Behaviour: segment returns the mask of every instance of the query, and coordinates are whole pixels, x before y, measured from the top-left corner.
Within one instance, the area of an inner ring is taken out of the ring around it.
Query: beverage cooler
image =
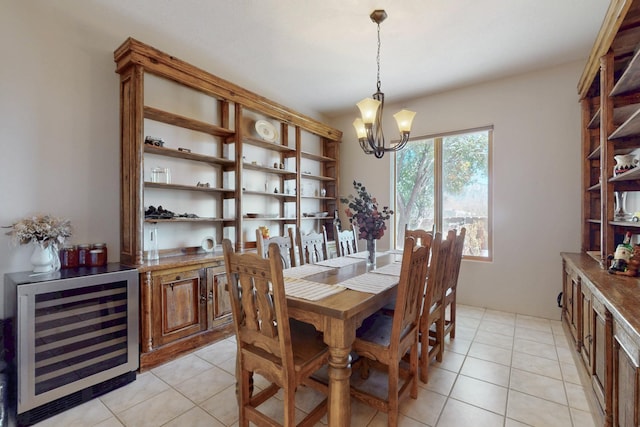
[[[9,378],[9,412],[19,425],[30,425],[133,381],[139,365],[138,321],[139,291],[137,270],[111,263],[101,267],[86,267],[67,269],[52,273],[35,275],[30,272],[5,274],[5,344]]]

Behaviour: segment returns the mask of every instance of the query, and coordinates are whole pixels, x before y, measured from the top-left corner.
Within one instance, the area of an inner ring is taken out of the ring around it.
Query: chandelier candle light
[[[380,72],[380,23],[384,21],[387,17],[385,10],[374,10],[370,16],[371,20],[377,24],[377,91],[373,94],[372,98],[367,98],[357,103],[359,109],[362,117],[356,119],[353,123],[362,150],[367,154],[374,154],[376,158],[382,158],[385,152],[397,151],[403,148],[409,140],[410,131],[415,112],[404,109],[394,115],[400,134],[400,140],[389,147],[386,148],[382,126],[382,119],[384,103],[384,95],[381,91]]]

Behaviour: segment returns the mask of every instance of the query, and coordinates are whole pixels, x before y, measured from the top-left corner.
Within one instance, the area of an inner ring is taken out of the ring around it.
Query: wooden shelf
[[[281,175],[285,176],[290,175],[291,179],[295,178],[296,172],[283,169],[274,168],[251,163],[244,162],[243,165],[243,169],[254,170],[274,174]]]
[[[624,72],[611,91],[609,96],[615,96],[639,89],[640,89],[640,50],[636,51],[633,56],[633,57],[627,66]]]
[[[319,155],[302,151],[301,150],[300,155],[303,158],[323,162],[335,162],[336,160],[335,158]]]
[[[157,218],[159,219],[151,218],[145,218],[143,222],[150,223],[176,223],[180,222],[189,223],[213,223],[229,221],[234,221],[234,218],[225,218],[203,217],[194,218],[178,217],[173,218]]]
[[[243,194],[248,195],[268,196],[281,198],[286,199],[294,199],[291,201],[294,201],[296,197],[295,195],[280,193],[269,192],[257,191],[247,190],[243,190]]]
[[[252,137],[243,137],[243,143],[267,149],[276,151],[283,152],[295,153],[296,150],[287,146],[271,142],[256,138]]]
[[[243,219],[249,221],[285,221],[296,222],[296,218],[294,217],[290,218],[278,217],[273,218],[259,217],[249,217],[245,215],[244,217],[243,215]]]
[[[200,192],[213,193],[234,194],[236,190],[226,188],[204,187],[199,187],[187,185],[177,184],[170,184],[149,182],[145,182],[144,185],[148,188],[168,189],[179,190],[183,190]]]
[[[634,108],[627,120],[622,123],[614,132],[612,132],[608,139],[611,140],[628,137],[640,136],[640,106],[634,104]],[[628,114],[631,111],[627,111]]]
[[[224,166],[226,170],[233,170],[235,162],[231,160],[210,156],[182,151],[174,149],[145,144],[144,149],[145,153],[154,154],[164,156],[184,159],[216,165]]]
[[[225,137],[231,137],[236,133],[228,129],[175,114],[148,106],[144,106],[144,117],[149,119],[184,128],[205,133],[216,136]]]
[[[587,126],[588,129],[595,129],[600,127],[601,108],[598,108],[593,116]]]
[[[619,175],[609,178],[608,182],[615,182],[635,180],[639,180],[640,178],[640,167],[636,167],[634,168],[629,170]]]
[[[629,228],[633,228],[640,229],[640,222],[626,221],[617,221],[613,220],[615,221],[610,221],[609,224],[615,226]]]
[[[587,156],[587,159],[592,160],[599,159],[600,157],[601,149],[599,145],[596,149]]]
[[[333,200],[336,198],[332,197],[312,196],[304,196],[304,195],[300,197],[304,199],[326,200]]]
[[[320,176],[309,174],[305,174],[301,173],[300,176],[301,178],[310,179],[321,181],[335,181],[335,178],[331,177]]]

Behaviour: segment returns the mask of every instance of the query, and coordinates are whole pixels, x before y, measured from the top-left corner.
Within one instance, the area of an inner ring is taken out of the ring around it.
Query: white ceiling
[[[57,0],[47,4],[84,27],[123,39],[130,36],[260,94],[295,109],[331,115],[346,111],[355,111],[354,103],[374,92],[376,81],[376,26],[369,18],[370,11],[379,8],[385,9],[389,16],[381,25],[381,82],[386,101],[410,104],[412,98],[581,59],[586,59],[602,22],[609,2],[604,0],[276,0]]]

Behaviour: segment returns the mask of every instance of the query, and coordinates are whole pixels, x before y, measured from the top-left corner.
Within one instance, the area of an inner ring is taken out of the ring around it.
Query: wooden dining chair
[[[348,230],[340,230],[337,225],[334,225],[334,236],[336,248],[336,253],[338,257],[354,254],[358,251],[357,244],[357,240],[356,233],[354,229]]]
[[[408,229],[405,225],[405,233],[404,238],[411,237],[415,239],[417,244],[424,246],[431,247],[432,242],[433,238],[433,231],[429,231],[422,229]],[[395,305],[395,298],[389,301],[382,309],[387,314],[392,315]]]
[[[268,248],[271,243],[277,244],[280,250],[280,254],[283,265],[283,268],[290,268],[296,266],[296,261],[294,249],[294,242],[290,235],[286,236],[275,236],[267,238],[264,238],[260,229],[256,229],[256,245],[258,254],[263,258],[267,258],[268,254]]]
[[[428,241],[430,246],[434,234],[432,230],[428,231],[423,229],[411,229],[405,228],[405,232],[404,237],[414,237],[418,244],[422,245],[422,241]]]
[[[328,362],[328,349],[312,325],[289,319],[283,279],[280,251],[277,244],[270,244],[267,258],[262,258],[255,254],[235,254],[230,240],[224,238],[222,242],[237,345],[237,370],[239,418],[239,426],[248,427],[250,422],[260,426],[276,426],[281,425],[260,410],[258,406],[283,389],[284,427],[295,426],[295,389],[304,384],[328,395],[328,387],[310,376]],[[313,426],[327,413],[327,399],[323,399],[298,425]],[[256,394],[252,394],[252,377],[254,373],[265,377],[272,384]]]
[[[444,292],[444,302],[445,308],[443,312],[445,316],[445,330],[444,332],[445,338],[448,334],[451,339],[455,339],[456,314],[457,284],[460,270],[466,232],[466,228],[462,227],[456,237],[454,229],[452,231],[455,242],[450,250],[451,252],[449,257],[448,264],[445,275]]]
[[[430,361],[435,357],[437,361],[442,361],[444,349],[444,279],[452,241],[448,239],[443,240],[441,233],[437,232],[433,238],[431,246],[431,257],[428,272],[426,289],[420,319],[419,335],[420,343],[420,380],[424,383],[428,383],[428,373]]]
[[[429,255],[429,247],[415,245],[415,238],[409,237],[405,241],[402,263],[397,292],[396,304],[393,316],[389,316],[380,311],[364,320],[362,325],[356,332],[356,337],[352,349],[372,366],[382,365],[387,373],[388,389],[385,398],[354,386],[351,389],[351,396],[376,409],[388,413],[388,426],[396,426],[398,422],[399,400],[408,393],[412,399],[416,399],[418,390],[417,380],[418,372],[418,336],[420,313],[425,286],[425,280]],[[409,352],[409,361],[408,368],[401,361],[403,356]]]
[[[300,265],[309,264],[314,264],[317,262],[326,260],[328,258],[327,251],[327,234],[323,225],[321,234],[313,232],[305,235],[301,233],[299,228],[297,228],[295,239],[295,243],[298,250]],[[294,239],[292,228],[289,228],[289,233],[291,238]]]

